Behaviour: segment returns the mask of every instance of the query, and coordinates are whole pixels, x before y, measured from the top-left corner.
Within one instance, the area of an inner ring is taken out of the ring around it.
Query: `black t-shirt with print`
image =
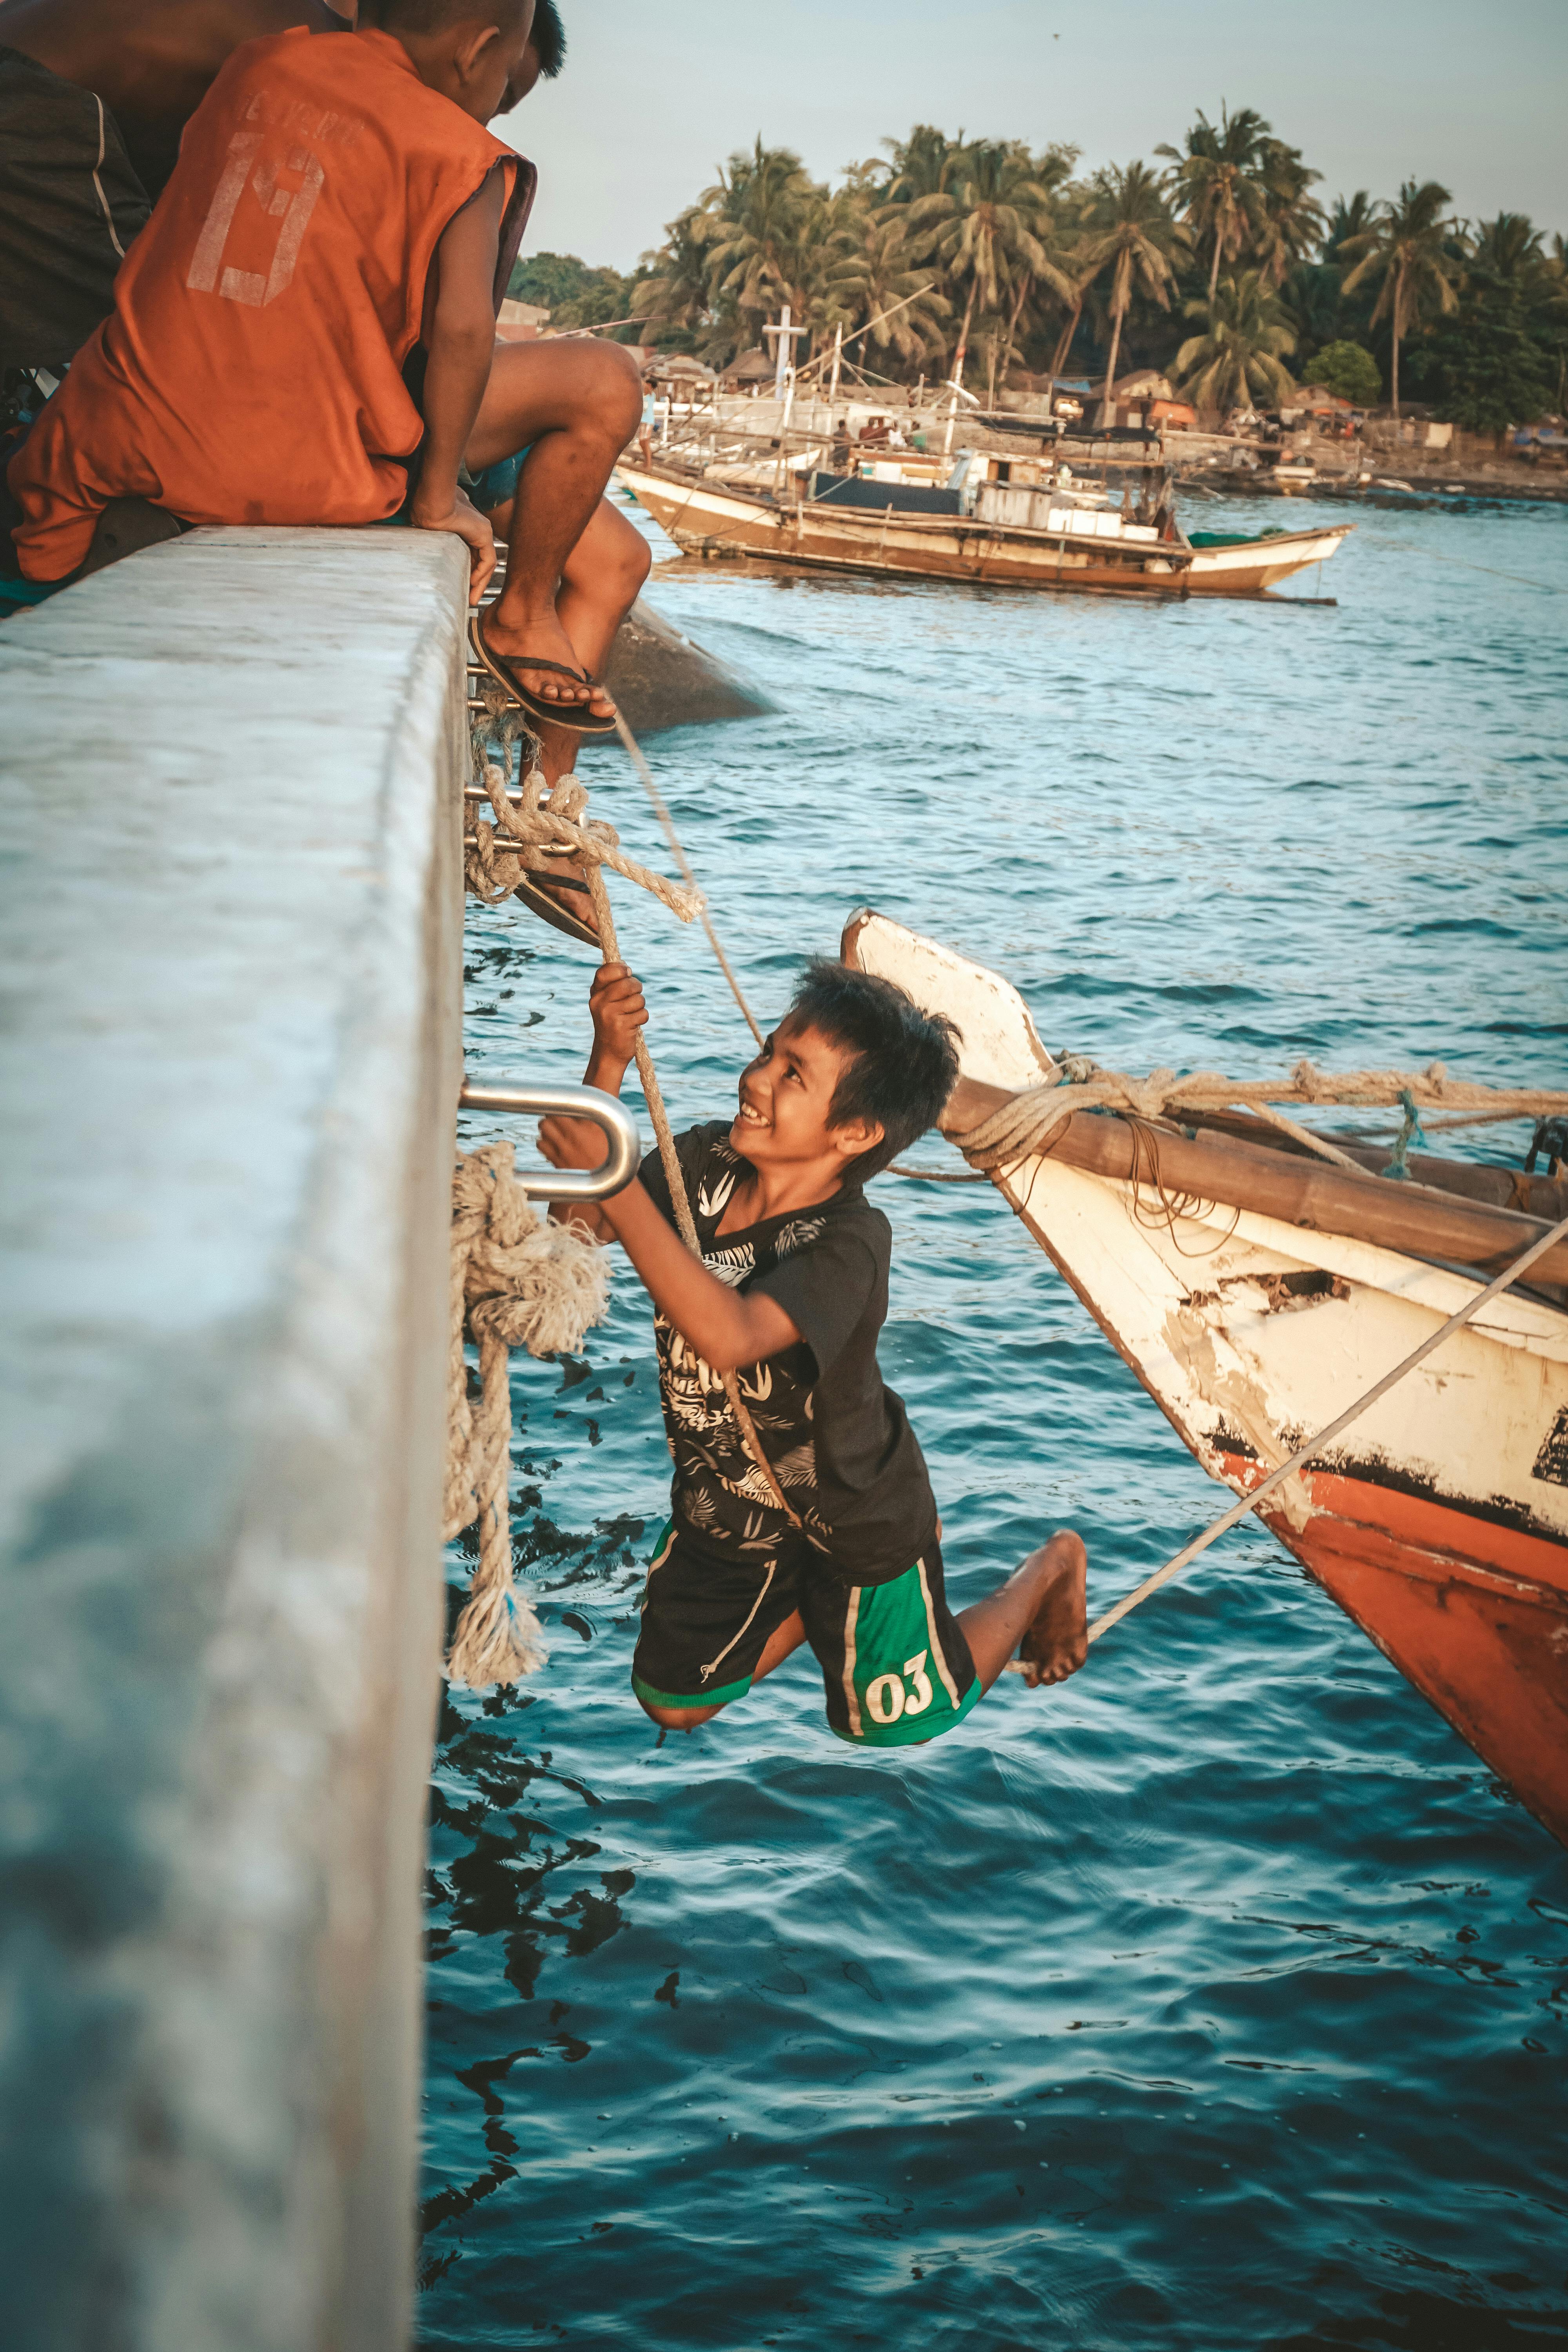
[[[891,1234],[886,1217],[854,1186],[818,1204],[719,1236],[716,1230],[734,1189],[751,1171],[729,1141],[730,1123],[718,1120],[689,1130],[675,1143],[707,1268],[742,1294],[760,1292],[779,1303],[803,1336],[800,1343],[737,1373],[740,1390],[779,1486],[821,1549],[850,1581],[875,1584],[910,1568],[935,1530],[936,1512],[925,1463],[900,1400],[883,1383],[877,1360],[877,1339],[887,1314]],[[659,1313],[655,1315],[661,1396],[675,1474],[672,1509],[677,1525],[700,1548],[764,1558],[800,1541],[744,1447],[721,1379]],[[651,1156],[641,1171],[645,1187],[666,1219],[675,1222],[662,1163]]]

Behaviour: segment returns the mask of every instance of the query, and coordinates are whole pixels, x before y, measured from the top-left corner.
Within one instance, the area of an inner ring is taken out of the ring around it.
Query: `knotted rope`
[[[512,1144],[498,1140],[458,1158],[453,1181],[448,1370],[448,1437],[444,1502],[444,1541],[479,1518],[479,1557],[447,1662],[447,1678],[475,1689],[531,1673],[546,1656],[532,1604],[514,1588],[508,1499],[511,1428],[510,1349],[521,1344],[536,1357],[578,1352],[587,1328],[605,1319],[609,1281],[603,1254],[583,1228],[540,1217],[515,1178]],[[465,1324],[479,1351],[480,1396],[470,1402],[464,1349]]]
[[[534,761],[529,760],[518,798],[509,793],[512,747],[521,740],[531,751],[534,744],[520,711],[501,707],[499,688],[489,691],[469,730],[476,774],[489,801],[495,822],[478,821],[465,854],[465,879],[469,893],[488,904],[496,904],[514,890],[523,872],[550,877],[563,856],[582,863],[585,873],[604,865],[651,893],[686,923],[704,914],[704,899],[692,879],[689,887],[672,882],[630,858],[620,849],[618,832],[605,822],[587,816],[588,789],[574,775],[563,776],[552,788]],[[499,761],[489,754],[499,749]]]
[[[1419,1108],[1440,1108],[1456,1115],[1432,1125],[1480,1124],[1568,1109],[1568,1093],[1537,1089],[1496,1089],[1450,1077],[1442,1063],[1434,1062],[1425,1072],[1367,1071],[1329,1075],[1302,1059],[1286,1079],[1239,1081],[1205,1071],[1181,1076],[1161,1068],[1142,1080],[1069,1055],[1055,1076],[1014,1096],[975,1129],[953,1139],[971,1163],[990,1173],[1046,1152],[1067,1120],[1077,1111],[1109,1108],[1147,1120],[1181,1118],[1183,1113],[1246,1107],[1320,1156],[1364,1174],[1360,1163],[1331,1142],[1297,1124],[1275,1108],[1279,1102],[1372,1107],[1402,1106],[1410,1116]]]
[[[538,1216],[515,1179],[512,1145],[497,1142],[458,1158],[454,1181],[445,1540],[479,1518],[479,1557],[447,1662],[447,1678],[478,1689],[534,1672],[547,1656],[532,1604],[514,1585],[508,1500],[511,1422],[510,1348],[521,1344],[536,1356],[577,1352],[586,1329],[605,1318],[608,1277],[604,1254],[583,1228]],[[685,922],[699,918],[754,1034],[761,1036],[706,914],[704,900],[642,755],[623,720],[619,730],[688,881],[683,888],[621,853],[614,827],[586,815],[588,792],[573,775],[551,786],[532,766],[515,801],[506,790],[513,742],[528,735],[521,715],[488,698],[471,731],[473,756],[497,822],[478,824],[465,859],[467,888],[488,904],[510,895],[522,870],[548,875],[563,852],[582,863],[606,961],[618,961],[619,950],[603,875],[605,866],[649,891]],[[646,1043],[637,1038],[637,1061],[683,1240],[701,1255],[662,1094]],[[772,1473],[732,1371],[720,1374],[742,1439],[771,1497],[798,1528],[801,1523]],[[481,1392],[476,1411],[468,1395],[465,1329],[479,1348]],[[503,765],[486,754],[498,747]]]
[[[568,856],[590,872],[605,866],[652,894],[684,923],[696,919],[702,908],[701,894],[647,869],[620,849],[618,833],[605,822],[586,816],[588,791],[574,775],[563,776],[551,788],[540,769],[531,769],[523,782],[520,798],[510,797],[503,769],[487,760],[481,777],[496,822],[477,822],[474,843],[465,852],[465,874],[469,892],[490,905],[514,891],[522,873],[551,875],[553,856]]]
[[[1413,1146],[1417,1145],[1429,1151],[1430,1145],[1422,1127],[1418,1108],[1411,1092],[1407,1087],[1401,1096],[1405,1118],[1389,1161],[1382,1171],[1384,1176],[1398,1181],[1409,1181],[1408,1154]]]

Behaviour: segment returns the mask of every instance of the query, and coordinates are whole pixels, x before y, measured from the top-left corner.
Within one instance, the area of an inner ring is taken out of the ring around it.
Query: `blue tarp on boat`
[[[890,509],[953,516],[960,514],[960,492],[946,488],[877,480],[857,477],[842,478],[820,470],[813,476],[813,503],[826,503],[878,511]]]

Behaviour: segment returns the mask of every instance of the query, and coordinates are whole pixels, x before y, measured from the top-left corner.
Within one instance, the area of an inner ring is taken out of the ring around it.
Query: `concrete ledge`
[[[408,531],[207,530],[128,560],[0,631],[4,742],[0,1188],[0,2082],[4,2083],[6,2342],[57,2352],[281,2352],[400,2346],[408,2335],[419,2037],[419,1874],[440,1633],[439,1511],[452,1115],[459,1076],[464,555],[454,542]]]

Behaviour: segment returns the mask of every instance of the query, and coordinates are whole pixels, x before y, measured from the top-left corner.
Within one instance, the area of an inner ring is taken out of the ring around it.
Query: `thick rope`
[[[690,889],[700,897],[700,919],[712,952],[759,1048],[765,1041],[711,922],[708,908],[674,824],[673,819],[648,764],[627,722],[617,708],[616,715],[616,730],[658,818],[679,867]]]
[[[448,1366],[448,1437],[444,1499],[444,1541],[478,1518],[480,1553],[447,1663],[447,1680],[475,1688],[515,1680],[536,1670],[546,1656],[532,1603],[514,1585],[508,1497],[512,1416],[510,1386],[510,1349],[521,1344],[535,1356],[578,1353],[587,1328],[605,1319],[609,1285],[603,1254],[584,1229],[539,1216],[515,1178],[512,1144],[500,1140],[458,1157],[453,1182]],[[479,1349],[481,1394],[476,1404],[468,1399],[464,1326]]]
[[[1286,1080],[1237,1081],[1206,1071],[1182,1076],[1163,1068],[1142,1080],[1069,1057],[1058,1076],[1012,1097],[988,1118],[954,1140],[974,1166],[991,1172],[1047,1151],[1060,1128],[1077,1111],[1103,1108],[1128,1112],[1144,1119],[1180,1118],[1182,1113],[1247,1107],[1324,1157],[1363,1173],[1359,1162],[1273,1108],[1278,1102],[1447,1108],[1463,1114],[1468,1124],[1568,1111],[1568,1093],[1537,1089],[1500,1090],[1450,1077],[1440,1062],[1423,1072],[1372,1071],[1324,1074],[1303,1059]]]
[[[510,1347],[521,1343],[536,1355],[578,1351],[586,1328],[605,1317],[608,1278],[602,1253],[581,1228],[538,1217],[514,1178],[511,1145],[503,1142],[459,1159],[454,1182],[446,1540],[478,1517],[481,1551],[447,1663],[447,1678],[478,1689],[534,1672],[547,1656],[532,1605],[514,1584],[508,1501],[510,1439]],[[489,695],[469,732],[474,760],[496,821],[478,824],[465,860],[467,887],[491,905],[511,893],[524,871],[550,877],[563,854],[579,862],[587,879],[605,961],[619,958],[602,868],[606,866],[654,895],[684,922],[700,915],[712,950],[759,1045],[761,1034],[705,911],[704,899],[645,760],[624,721],[616,722],[687,881],[682,888],[621,853],[614,827],[586,815],[587,789],[573,775],[551,786],[531,763],[517,800],[507,790],[514,742],[533,745],[521,716]],[[639,1036],[636,1057],[684,1240],[701,1255],[661,1093],[646,1045]],[[777,1507],[800,1526],[764,1455],[732,1372],[721,1374],[744,1444]],[[477,1413],[468,1397],[465,1326],[479,1349],[481,1392]]]
[[[586,872],[605,866],[651,893],[686,923],[701,913],[701,894],[650,871],[621,851],[615,828],[586,814],[588,790],[574,775],[562,776],[552,788],[538,767],[529,772],[517,800],[508,795],[506,772],[492,761],[485,761],[480,777],[494,813],[495,824],[476,823],[474,845],[466,851],[466,876],[470,892],[491,904],[513,891],[523,872],[548,875],[560,869],[552,861],[563,856],[581,863]]]
[[[521,711],[509,704],[498,687],[487,686],[468,730],[474,771],[490,803],[495,823],[477,822],[464,858],[468,890],[487,904],[495,904],[513,891],[524,872],[549,877],[559,873],[562,857],[589,866],[604,864],[657,897],[685,923],[703,913],[703,898],[682,856],[689,887],[678,885],[641,866],[621,851],[616,828],[587,814],[587,788],[574,775],[563,776],[551,788],[536,761],[536,743]],[[508,791],[514,747],[524,747],[519,765],[526,771],[518,797]]]
[[[1485,1306],[1518,1281],[1533,1263],[1568,1234],[1567,1217],[1535,1240],[1523,1253],[1355,1402],[1290,1456],[1159,1570],[1089,1626],[1087,1639],[1091,1644],[1164,1584],[1175,1578],[1218,1538],[1256,1509],[1294,1473],[1321,1452]],[[1012,1661],[1010,1670],[1026,1671],[1022,1661]]]

